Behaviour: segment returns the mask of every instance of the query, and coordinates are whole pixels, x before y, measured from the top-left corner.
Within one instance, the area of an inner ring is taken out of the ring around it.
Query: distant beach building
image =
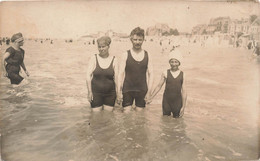
[[[242,19],[240,20],[233,20],[231,21],[229,26],[228,29],[228,33],[232,35],[236,35],[238,33],[249,34],[249,32],[250,24],[249,19]]]
[[[165,33],[169,33],[171,29],[167,24],[157,23],[159,24],[154,25],[156,26],[149,27],[147,28],[146,33],[147,36],[162,36],[164,32]]]
[[[250,29],[249,29],[251,37],[255,40],[258,40],[259,42],[260,38],[260,34],[259,36],[260,30],[260,18],[256,18],[252,23],[250,26]]]
[[[231,21],[230,17],[216,17],[218,18],[214,18],[210,20],[210,22],[209,26],[214,26],[216,27],[215,31],[222,33],[228,33],[228,28],[229,24]]]
[[[192,31],[192,35],[201,35],[205,33],[207,28],[207,25],[205,24],[198,24],[200,25],[195,25],[197,26],[193,27]]]
[[[211,35],[214,34],[217,29],[217,26],[213,24],[210,24],[207,26],[206,33]]]
[[[228,17],[216,17],[218,18],[213,18],[211,19],[209,24],[200,24],[194,27],[193,27],[192,31],[192,35],[200,35],[205,34],[212,35],[216,32],[223,33],[228,33],[228,27],[231,21],[232,20]]]
[[[92,41],[90,40],[94,39],[104,36],[108,36],[112,38],[128,38],[129,36],[128,34],[124,33],[118,33],[111,30],[106,31],[108,32],[102,32],[100,31],[94,34],[90,34],[84,35],[79,38],[79,40],[88,41]]]
[[[110,31],[107,31],[109,32],[105,35],[109,36],[113,38],[113,37],[120,38],[127,38],[130,36],[128,34],[124,33],[113,32],[111,29]]]
[[[239,20],[237,19],[232,20],[228,17],[219,17],[210,19],[210,21],[208,25],[203,24],[197,25],[194,27],[192,29],[190,42],[198,44],[201,44],[201,46],[204,46],[204,44],[209,45],[233,46],[236,47],[247,47],[249,42],[255,40],[259,41],[260,37],[260,21],[259,17],[256,16],[258,15],[250,15],[250,17],[248,18],[243,18]]]

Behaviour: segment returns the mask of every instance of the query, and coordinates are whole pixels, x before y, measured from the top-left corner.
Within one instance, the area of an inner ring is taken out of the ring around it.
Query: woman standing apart
[[[4,76],[9,78],[11,82],[11,84],[20,84],[24,78],[23,77],[19,75],[20,70],[20,66],[22,67],[25,72],[27,76],[29,76],[29,72],[26,69],[24,62],[24,56],[25,52],[24,51],[21,47],[24,43],[24,39],[21,33],[16,33],[18,34],[14,34],[11,38],[11,41],[12,43],[10,47],[6,49],[6,51],[3,57],[3,67],[4,71],[3,72]]]
[[[87,80],[86,80],[88,91],[88,101],[90,102],[92,109],[101,109],[99,108],[104,109],[104,107],[109,106],[107,107],[112,107],[111,109],[112,111],[115,104],[116,98],[116,89],[117,77],[118,69],[117,60],[114,56],[110,56],[109,51],[111,41],[110,37],[106,36],[103,36],[97,40],[99,54],[95,54],[90,60],[87,71]]]

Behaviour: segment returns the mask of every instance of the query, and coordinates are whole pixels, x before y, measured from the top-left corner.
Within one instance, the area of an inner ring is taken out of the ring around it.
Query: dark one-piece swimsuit
[[[23,77],[19,75],[21,63],[22,65],[24,58],[24,49],[16,50],[12,47],[10,47],[5,51],[10,53],[10,56],[6,59],[7,65],[5,66],[8,76],[9,80],[10,78],[11,84],[20,84],[20,82],[24,79]]]
[[[180,111],[182,107],[183,103],[182,102],[182,97],[181,93],[183,81],[183,72],[181,71],[179,75],[175,78],[174,78],[170,72],[170,70],[167,70],[167,76],[165,90],[163,96],[162,109],[163,107],[163,115],[171,115],[171,113],[173,113],[173,117],[179,117]]]

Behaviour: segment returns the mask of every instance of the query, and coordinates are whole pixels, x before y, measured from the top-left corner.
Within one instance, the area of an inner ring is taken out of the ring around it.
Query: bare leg
[[[132,110],[132,106],[128,106],[120,108],[122,109],[122,112],[128,112]]]
[[[103,108],[103,110],[108,111],[114,112],[112,111],[114,111],[114,107],[112,106],[104,105]]]
[[[91,108],[91,112],[97,112],[102,111],[103,107],[104,106],[100,106],[100,107]]]
[[[145,109],[144,107],[140,107],[136,106],[134,109],[134,110],[139,111],[141,111]]]

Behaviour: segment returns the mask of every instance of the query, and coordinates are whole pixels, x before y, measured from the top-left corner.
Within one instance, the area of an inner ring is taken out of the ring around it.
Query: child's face
[[[178,69],[179,65],[180,67],[180,62],[176,59],[171,59],[170,58],[169,63],[171,67],[171,69]]]

